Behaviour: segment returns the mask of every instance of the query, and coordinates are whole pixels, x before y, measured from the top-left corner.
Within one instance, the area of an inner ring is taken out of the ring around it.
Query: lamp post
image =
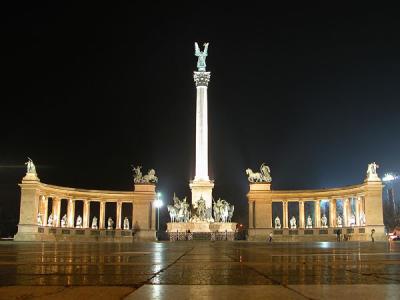
[[[154,200],[154,204],[157,209],[157,231],[159,231],[159,214],[160,216],[159,210],[161,206],[162,208],[163,204],[163,203],[161,199],[161,194],[159,191],[157,194],[157,197],[155,201]]]

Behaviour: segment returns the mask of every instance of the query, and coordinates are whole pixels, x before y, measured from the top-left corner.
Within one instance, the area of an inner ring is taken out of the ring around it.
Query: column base
[[[156,241],[156,230],[140,230],[134,232],[134,240],[137,241]]]
[[[192,204],[195,209],[197,206],[197,202],[200,198],[201,197],[205,200],[206,206],[207,209],[212,207],[212,190],[215,184],[211,181],[191,181],[189,185],[192,192]]]

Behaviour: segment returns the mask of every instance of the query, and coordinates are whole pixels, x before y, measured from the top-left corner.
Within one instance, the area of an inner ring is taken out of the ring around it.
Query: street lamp
[[[154,205],[157,209],[157,231],[159,231],[159,214],[160,216],[159,210],[161,206],[162,208],[163,204],[163,203],[161,199],[161,193],[159,192],[158,191],[156,200],[154,200]]]

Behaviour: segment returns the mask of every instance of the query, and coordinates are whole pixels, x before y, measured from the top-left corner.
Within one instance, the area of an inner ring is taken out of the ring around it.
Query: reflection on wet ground
[[[306,243],[290,244],[271,243],[182,241],[184,242],[142,243],[70,243],[66,242],[52,243],[32,243],[0,242],[0,285],[103,285],[139,287],[144,284],[193,285],[279,285],[350,284],[400,284],[400,243]]]

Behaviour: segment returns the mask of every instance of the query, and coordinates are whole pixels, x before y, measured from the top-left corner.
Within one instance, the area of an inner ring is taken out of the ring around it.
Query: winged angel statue
[[[208,47],[209,43],[205,43],[203,44],[204,48],[204,50],[203,52],[201,51],[197,42],[195,42],[195,56],[199,57],[198,58],[197,65],[198,71],[206,71],[206,58],[208,54]]]

